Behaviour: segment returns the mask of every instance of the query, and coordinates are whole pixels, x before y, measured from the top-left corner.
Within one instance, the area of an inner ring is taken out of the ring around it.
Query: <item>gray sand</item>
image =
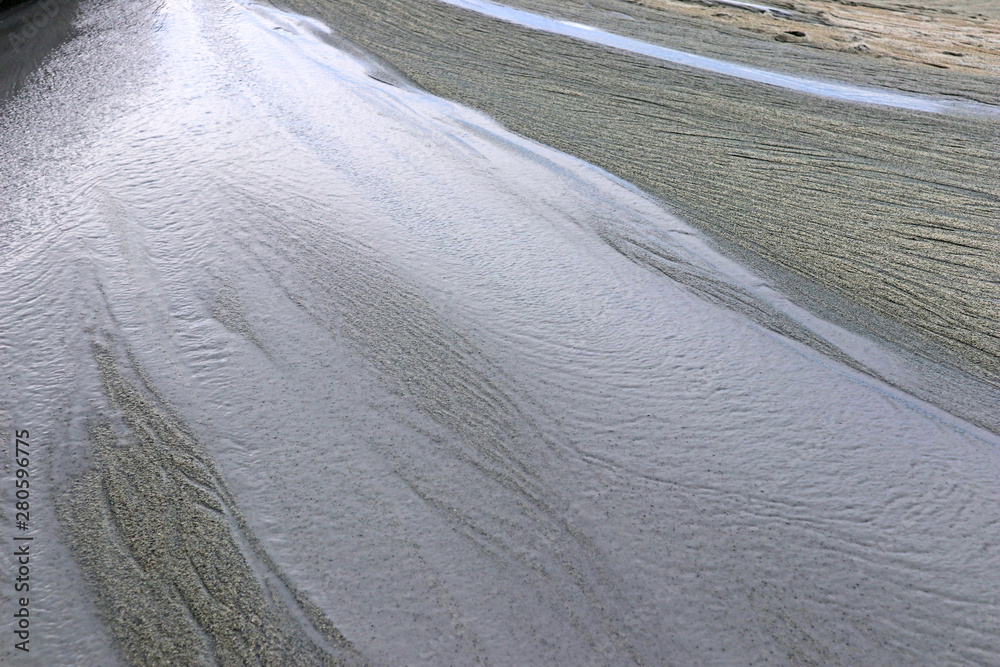
[[[125,377],[111,349],[96,344],[94,351],[106,395],[118,419],[96,417],[89,430],[99,469],[79,482],[60,501],[61,518],[108,627],[129,665],[337,665],[342,655],[358,662],[352,647],[317,609],[286,582],[257,543],[212,463],[189,429],[156,406],[155,395]]]
[[[1000,240],[995,227],[1000,198],[996,119],[923,113],[842,103],[706,74],[511,25],[434,2],[415,0],[337,1],[292,0],[289,6],[335,25],[337,33],[359,44],[430,92],[482,109],[511,129],[596,164],[658,196],[686,220],[711,233],[718,244],[776,278],[797,299],[822,315],[900,345],[917,356],[946,361],[957,369],[934,383],[901,381],[905,388],[993,429],[1000,428],[993,408],[1000,369],[1000,275],[997,270]],[[996,101],[995,79],[937,72],[909,65],[743,40],[633,6],[631,14],[644,20],[625,21],[607,13],[608,2],[586,12],[575,5],[535,2],[518,4],[680,48],[693,47],[707,55],[733,55],[758,65],[875,84]]]
[[[372,45],[406,72],[379,65],[314,20],[256,5],[207,0],[150,5],[89,0],[80,6],[80,34],[56,49],[0,119],[0,365],[0,429],[31,429],[32,654],[0,645],[0,661],[29,665],[328,664],[336,661],[418,665],[757,664],[993,664],[1000,655],[1000,451],[995,435],[897,388],[912,385],[991,425],[989,384],[941,364],[942,355],[989,375],[963,340],[992,340],[960,300],[924,303],[938,317],[876,315],[875,305],[987,287],[927,242],[893,236],[914,216],[967,227],[946,237],[974,246],[964,261],[988,267],[988,186],[958,172],[989,152],[968,134],[993,127],[984,119],[890,111],[800,97],[482,21],[435,4],[399,3],[364,26],[361,4],[338,4],[344,29],[400,42]],[[573,156],[514,134],[482,113],[408,86],[405,77],[488,104],[509,124],[581,151],[656,191],[713,236],[670,214],[659,200]],[[790,303],[782,288],[860,330],[873,329],[929,357],[874,343]],[[14,555],[0,549],[0,607],[10,609]],[[13,486],[9,469],[2,478],[3,540],[8,543]],[[919,131],[958,133],[936,149]],[[4,611],[0,631],[9,638],[15,618]],[[713,249],[713,243],[749,260],[749,267]]]

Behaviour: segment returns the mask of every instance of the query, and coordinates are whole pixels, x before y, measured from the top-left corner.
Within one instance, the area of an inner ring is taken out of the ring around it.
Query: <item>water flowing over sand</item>
[[[36,546],[33,652],[22,664],[219,663],[260,655],[271,664],[695,664],[699,663],[890,664],[996,662],[1000,657],[1000,489],[997,438],[858,371],[892,365],[892,355],[795,307],[762,278],[711,250],[699,234],[635,189],[587,163],[513,135],[480,113],[418,91],[316,21],[262,6],[210,0],[169,0],[154,10],[131,3],[83,3],[78,37],[66,44],[0,117],[0,426],[32,431]],[[2,551],[0,577],[14,571],[11,552]]]

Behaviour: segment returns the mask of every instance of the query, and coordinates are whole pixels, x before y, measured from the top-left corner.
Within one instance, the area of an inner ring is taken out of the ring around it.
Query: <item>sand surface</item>
[[[995,431],[1000,371],[1000,280],[996,260],[1000,247],[995,225],[1000,171],[996,158],[998,127],[995,117],[922,113],[837,102],[702,72],[518,26],[439,3],[404,0],[323,3],[302,0],[294,5],[337,25],[339,33],[364,47],[428,90],[487,111],[511,129],[594,163],[660,197],[686,220],[709,232],[714,242],[780,282],[783,291],[822,316],[883,339],[912,357],[907,371],[888,371],[884,378]],[[516,6],[664,46],[760,68],[983,103],[996,102],[996,79],[920,65],[733,35],[695,21],[615,0],[592,3],[519,1]]]
[[[646,664],[992,664],[1000,660],[1000,448],[992,421],[988,363],[975,375],[944,363],[962,336],[985,342],[978,358],[957,350],[954,364],[992,358],[984,312],[966,307],[985,295],[991,256],[988,151],[973,138],[995,126],[990,118],[868,107],[677,68],[484,19],[437,3],[323,4],[336,33],[314,17],[225,0],[170,0],[157,7],[128,2],[82,2],[74,34],[14,93],[0,121],[0,411],[0,429],[31,431],[31,530],[13,527],[14,467],[2,470],[0,542],[32,536],[31,654],[1,645],[0,662],[30,665],[396,664],[593,665]],[[906,294],[941,319],[899,315],[880,343],[856,323]],[[0,636],[12,637],[15,555],[0,549]],[[927,228],[950,220],[954,228],[900,241],[916,210]],[[656,197],[570,153],[588,154],[662,196]],[[434,92],[470,98],[524,133]],[[956,269],[940,248],[961,241],[965,265]],[[763,273],[765,254],[787,263],[786,273]],[[667,193],[694,215],[679,218],[664,203]],[[376,57],[342,38],[348,33],[379,51]],[[837,318],[801,306],[811,296]],[[569,152],[525,138],[532,132]]]
[[[945,0],[915,3],[905,2],[860,2],[831,0],[760,3],[756,5],[780,11],[756,11],[754,6],[741,7],[712,1],[698,2],[675,0],[635,0],[640,4],[662,11],[668,15],[690,17],[723,30],[734,30],[741,34],[819,49],[831,50],[992,76],[1000,76],[1000,4],[983,0],[952,2]]]

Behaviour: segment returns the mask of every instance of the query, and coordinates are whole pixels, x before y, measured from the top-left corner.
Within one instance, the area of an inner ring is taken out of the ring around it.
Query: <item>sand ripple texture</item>
[[[596,164],[660,197],[689,222],[710,233],[716,241],[780,282],[786,294],[846,326],[875,333],[920,357],[944,358],[963,372],[1000,387],[1000,239],[997,223],[1000,202],[997,118],[925,113],[841,102],[749,82],[514,25],[470,11],[423,0],[294,0],[291,5],[336,24],[340,33],[383,58],[427,90],[483,110],[517,132]],[[666,46],[756,67],[866,85],[885,85],[907,92],[998,105],[996,80],[904,63],[738,38],[622,0],[589,3],[515,0],[517,7]],[[908,389],[997,430],[996,405],[981,401],[974,408],[951,380],[905,381]]]
[[[76,32],[24,86],[0,116],[0,387],[0,428],[30,429],[33,443],[32,523],[38,535],[32,589],[32,654],[16,658],[24,665],[313,664],[995,664],[1000,658],[1000,455],[995,436],[876,378],[895,369],[894,353],[799,308],[767,279],[713,250],[703,237],[639,190],[578,159],[517,136],[480,113],[422,92],[311,18],[222,0],[168,0],[159,5],[84,1]],[[11,549],[0,550],[1,604],[11,609]],[[9,545],[13,483],[4,472],[2,542]],[[10,615],[3,613],[0,634],[10,638]]]

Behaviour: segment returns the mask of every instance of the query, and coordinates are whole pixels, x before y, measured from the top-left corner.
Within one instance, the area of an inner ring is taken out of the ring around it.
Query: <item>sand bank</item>
[[[568,38],[550,35],[440,4],[402,0],[315,2],[304,0],[292,6],[330,22],[341,35],[357,42],[427,90],[481,108],[515,131],[590,161],[654,194],[690,222],[711,233],[718,243],[779,281],[783,289],[815,312],[902,347],[914,369],[891,378],[902,387],[998,430],[994,409],[1000,354],[996,219],[1000,178],[996,157],[997,121],[987,118],[946,116],[838,102],[692,70]],[[996,78],[734,35],[690,19],[613,0],[591,5],[521,1],[517,6],[662,45],[775,70],[987,103],[996,102]]]

